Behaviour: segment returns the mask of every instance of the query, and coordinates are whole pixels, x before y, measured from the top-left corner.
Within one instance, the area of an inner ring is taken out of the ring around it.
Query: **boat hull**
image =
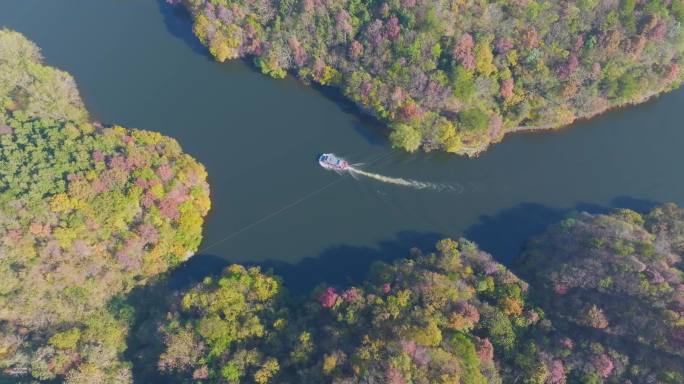
[[[329,170],[333,170],[339,172],[347,171],[349,168],[348,162],[343,159],[339,158],[333,154],[327,153],[321,155],[318,160],[320,166],[324,168]]]

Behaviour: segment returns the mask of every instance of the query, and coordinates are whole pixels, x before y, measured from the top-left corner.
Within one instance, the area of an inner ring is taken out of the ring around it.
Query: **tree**
[[[459,126],[462,130],[466,132],[473,133],[481,132],[487,129],[489,120],[489,118],[485,112],[478,108],[473,108],[459,112]]]
[[[422,136],[420,132],[411,126],[407,124],[398,124],[394,126],[394,129],[390,136],[391,141],[393,146],[397,148],[401,148],[410,152],[414,152],[420,147]]]
[[[639,85],[635,77],[631,74],[626,73],[618,79],[618,84],[617,97],[621,99],[630,99],[638,92]]]
[[[489,76],[494,74],[497,72],[497,68],[493,63],[493,58],[494,58],[491,47],[491,39],[488,38],[478,41],[475,47],[476,69],[478,73],[484,76]]]
[[[453,78],[453,83],[454,95],[458,98],[462,100],[467,101],[471,99],[475,92],[475,86],[473,78],[473,73],[465,68],[466,67],[458,66],[454,69]]]
[[[268,356],[267,340],[278,331],[275,324],[279,322],[277,300],[280,293],[280,284],[278,280],[270,276],[262,274],[258,268],[247,268],[237,265],[231,265],[225,269],[218,279],[207,278],[184,294],[180,300],[180,310],[171,314],[172,320],[165,325],[164,332],[165,349],[160,358],[159,367],[163,372],[172,373],[189,379],[200,374],[212,377],[221,377],[230,382],[252,381],[258,383],[268,383],[278,374],[280,367],[277,359]]]

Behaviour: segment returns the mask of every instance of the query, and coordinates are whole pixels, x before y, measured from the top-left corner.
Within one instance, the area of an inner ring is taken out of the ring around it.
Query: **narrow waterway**
[[[413,246],[427,247],[441,236],[469,237],[505,263],[516,254],[526,238],[573,209],[602,210],[616,205],[643,209],[655,202],[684,202],[684,128],[684,91],[680,90],[640,106],[607,114],[557,132],[513,135],[476,160],[441,154],[407,154],[390,150],[382,133],[382,127],[361,115],[336,93],[304,86],[295,79],[272,80],[239,61],[223,64],[215,63],[192,35],[189,18],[160,0],[116,1],[63,0],[56,3],[38,0],[3,0],[0,4],[0,25],[24,33],[41,47],[47,63],[72,73],[95,120],[158,131],[176,138],[186,150],[208,167],[214,205],[206,225],[203,249],[179,275],[209,272],[228,262],[253,262],[272,266],[294,284],[309,285],[321,279],[340,282],[365,272],[366,267],[372,260],[401,257]],[[333,152],[354,162],[366,162],[364,170],[388,176],[456,186],[442,189],[415,189],[367,178],[343,177],[319,167],[315,158],[322,152]]]

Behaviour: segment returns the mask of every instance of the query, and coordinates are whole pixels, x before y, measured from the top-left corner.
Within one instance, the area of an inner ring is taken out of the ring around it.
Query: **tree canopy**
[[[645,214],[623,209],[609,214],[575,213],[531,240],[514,266],[509,269],[467,240],[440,240],[429,253],[413,248],[407,257],[374,264],[366,280],[346,286],[321,285],[308,297],[289,297],[280,279],[257,268],[234,265],[192,287],[163,292],[164,314],[145,330],[163,345],[152,361],[137,362],[155,367],[165,382],[256,383],[523,383],[546,384],[581,383],[684,383],[684,210],[668,203]],[[0,30],[0,370],[13,379],[74,383],[133,383],[131,363],[122,358],[135,309],[124,300],[129,292],[185,261],[199,247],[202,223],[210,205],[205,169],[182,150],[176,141],[156,133],[91,122],[70,75],[43,64],[37,47],[15,31]],[[417,150],[432,133],[456,152],[469,143],[463,132],[475,135],[487,130],[487,109],[480,105],[465,106],[452,120],[429,115],[416,100],[401,109],[405,118],[392,134],[407,150]],[[458,41],[473,54],[452,71],[460,80],[459,97],[478,99],[480,78],[497,72],[497,57],[485,48],[495,40],[470,37]],[[390,19],[379,27],[388,38],[401,36],[403,23],[420,20],[421,28],[442,30],[449,27],[428,7],[412,20],[409,12],[392,18],[392,7],[354,0],[344,4],[355,17],[367,21],[378,11]],[[643,31],[648,21],[657,35],[659,23],[636,11],[680,18],[684,11],[680,4],[621,2],[612,24]],[[619,97],[640,92],[639,74],[614,67],[600,80],[602,89]],[[344,69],[324,65],[313,79],[327,85],[345,82]],[[260,56],[261,64],[276,76],[281,69],[271,56]],[[235,55],[240,45],[217,45],[214,50],[227,58]],[[221,8],[213,3],[222,20],[238,16],[240,8]],[[430,45],[429,56],[442,57],[448,39]],[[269,2],[256,0],[244,4],[262,13]],[[404,9],[426,6],[414,0],[402,0]],[[529,14],[542,13],[550,6],[526,9]],[[363,86],[369,74],[351,75]],[[405,54],[422,55],[419,44]],[[366,48],[360,43],[351,50],[360,55]],[[354,30],[360,23],[342,16]],[[304,1],[302,10],[320,4]],[[295,5],[284,1],[280,13]],[[527,32],[530,40],[539,39],[537,32]],[[262,21],[251,20],[255,32]],[[157,305],[149,298],[143,305]]]
[[[656,94],[679,87],[683,77],[680,67],[684,49],[682,27],[684,8],[681,1],[587,0],[558,1],[512,0],[487,1],[415,0],[169,0],[189,7],[194,19],[194,32],[218,61],[252,56],[262,72],[278,79],[291,72],[305,81],[334,86],[361,108],[387,123],[395,132],[389,137],[394,146],[408,150],[441,150],[474,156],[501,139],[505,133],[523,129],[549,129],[566,125],[579,118],[587,118],[611,108],[641,102]]]
[[[185,260],[197,249],[201,238],[201,225],[210,205],[204,168],[188,155],[183,154],[177,141],[153,132],[127,129],[119,126],[105,127],[90,121],[73,80],[68,74],[42,64],[39,49],[18,33],[0,29],[0,367],[11,376],[30,376],[41,381],[59,377],[70,383],[124,383],[130,380],[129,367],[117,358],[123,350],[131,309],[121,303],[121,295]]]
[[[681,265],[684,248],[684,210],[672,205],[664,205],[643,216],[627,209],[604,215],[575,214],[531,240],[514,268],[530,279],[526,283],[467,240],[442,240],[427,254],[413,248],[409,257],[389,263],[375,263],[364,283],[344,287],[320,285],[306,301],[288,299],[278,280],[257,270],[232,265],[217,279],[209,279],[180,295],[165,325],[165,350],[159,362],[169,382],[203,381],[229,383],[247,382],[270,383],[531,383],[542,384],[583,383],[681,383],[684,378],[684,320],[684,272]],[[222,340],[219,354],[215,352],[216,340]]]
[[[535,289],[535,298],[553,321],[559,332],[565,335],[553,348],[559,355],[571,382],[588,382],[679,383],[684,381],[684,271],[682,267],[682,255],[684,251],[684,211],[673,205],[663,205],[644,215],[628,210],[621,210],[609,215],[578,214],[565,220],[530,242],[521,259],[523,273]]]

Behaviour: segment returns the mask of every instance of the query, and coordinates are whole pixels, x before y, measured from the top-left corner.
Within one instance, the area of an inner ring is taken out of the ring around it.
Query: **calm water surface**
[[[202,162],[209,171],[213,206],[206,225],[202,252],[176,274],[187,280],[233,261],[270,265],[294,284],[308,285],[322,279],[341,282],[350,277],[358,277],[372,260],[404,256],[411,246],[427,247],[440,236],[468,236],[505,263],[516,254],[525,239],[572,209],[600,210],[620,205],[644,210],[655,202],[684,202],[684,128],[684,91],[677,91],[641,106],[612,113],[558,132],[512,136],[476,160],[440,154],[410,155],[389,150],[378,125],[364,117],[333,93],[306,87],[293,78],[272,81],[242,62],[216,64],[193,37],[188,18],[157,0],[59,0],[1,0],[0,25],[22,32],[41,47],[47,63],[72,73],[95,120],[158,131],[176,138],[185,150]],[[355,162],[367,162],[366,169],[386,175],[462,185],[463,193],[415,190],[364,179],[343,178],[320,168],[314,160],[320,152],[334,152]]]

